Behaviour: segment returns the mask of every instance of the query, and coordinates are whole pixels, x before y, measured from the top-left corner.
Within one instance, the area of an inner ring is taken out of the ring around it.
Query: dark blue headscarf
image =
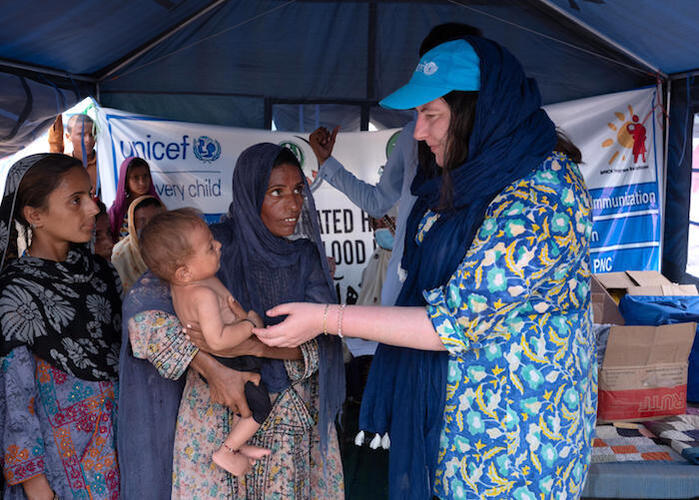
[[[263,223],[260,214],[274,163],[282,148],[269,142],[252,146],[240,154],[233,175],[233,199],[228,211],[220,223],[210,226],[215,238],[222,243],[221,267],[217,276],[245,309],[252,309],[263,316],[266,325],[280,323],[283,318],[270,318],[265,314],[268,309],[281,303],[306,301],[311,302],[333,303],[337,301],[322,244],[314,201],[302,171],[300,176],[304,181],[304,205],[294,236],[288,239],[273,235]],[[319,350],[319,425],[322,452],[326,451],[328,429],[333,423],[345,398],[344,369],[340,339],[334,336],[321,336],[317,339]],[[271,391],[278,392],[288,386],[289,382],[283,360],[264,360],[261,375]]]
[[[427,178],[421,166],[410,189],[417,199],[408,218],[402,267],[408,272],[396,304],[404,306],[426,306],[422,291],[445,285],[465,256],[483,219],[487,206],[505,187],[535,170],[552,151],[556,143],[555,126],[541,107],[541,98],[535,81],[526,77],[520,63],[506,50],[494,42],[478,37],[466,37],[480,58],[481,83],[466,162],[450,172],[453,185],[453,208],[440,211],[440,216],[419,245],[414,242],[418,226],[427,210],[439,211],[442,177]],[[381,433],[389,432],[391,440],[389,467],[390,498],[432,499],[440,436],[443,427],[448,357],[447,352],[435,352],[393,347],[380,344],[377,350],[363,397],[359,428]]]

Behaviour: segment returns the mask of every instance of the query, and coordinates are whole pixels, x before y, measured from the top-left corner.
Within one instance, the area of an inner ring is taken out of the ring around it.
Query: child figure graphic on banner
[[[109,211],[110,224],[115,243],[129,235],[128,210],[132,202],[141,196],[148,195],[160,200],[153,183],[149,164],[144,159],[137,157],[127,157],[122,161],[119,172],[116,197]]]
[[[143,259],[150,270],[156,275],[169,283],[175,312],[183,325],[193,325],[200,330],[207,344],[214,350],[232,348],[252,337],[252,327],[263,327],[262,318],[253,310],[246,312],[216,276],[220,266],[221,245],[214,237],[198,211],[192,208],[184,208],[155,215],[143,229],[140,240]],[[248,382],[245,386],[245,395],[253,416],[238,419],[233,428],[218,450],[214,452],[212,458],[215,463],[235,476],[242,477],[255,461],[271,453],[269,449],[246,444],[270,413],[272,406],[268,392],[263,382],[258,385]],[[215,357],[219,362],[235,370],[260,373],[261,365],[259,358],[252,356],[241,356],[233,358]]]
[[[646,127],[641,123],[639,123],[639,117],[634,114],[632,118],[632,122],[626,125],[627,130],[633,139],[633,147],[632,151],[634,164],[638,162],[638,156],[642,156],[642,161],[646,162],[646,153],[647,151],[645,146],[646,138]]]

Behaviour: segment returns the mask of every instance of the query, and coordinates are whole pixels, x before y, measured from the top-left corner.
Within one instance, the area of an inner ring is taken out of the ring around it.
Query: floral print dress
[[[577,166],[561,154],[553,153],[532,174],[508,186],[491,204],[466,256],[446,285],[425,293],[429,317],[449,353],[446,402],[434,494],[441,498],[511,498],[519,500],[567,499],[580,497],[588,469],[597,405],[597,366],[594,337],[591,331],[589,249],[591,229],[591,201]],[[415,240],[419,243],[439,215],[427,212]]]
[[[172,498],[193,500],[238,498],[251,500],[278,499],[344,499],[344,482],[337,435],[334,427],[329,430],[327,451],[324,464],[320,452],[320,437],[317,423],[318,382],[317,377],[318,349],[314,340],[301,346],[303,361],[284,361],[292,386],[280,393],[270,393],[273,406],[271,413],[251,440],[251,444],[271,449],[273,454],[257,461],[250,473],[239,480],[212,462],[211,455],[221,444],[230,431],[234,415],[225,407],[211,401],[208,384],[197,372],[186,369],[197,351],[181,334],[180,324],[176,317],[159,311],[143,311],[128,321],[129,335],[135,357],[149,360],[163,377],[176,379],[186,373],[187,379],[178,414],[173,459]]]

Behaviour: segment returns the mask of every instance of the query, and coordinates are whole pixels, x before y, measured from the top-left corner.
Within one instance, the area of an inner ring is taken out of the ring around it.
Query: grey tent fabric
[[[133,111],[128,102],[133,95],[142,102],[147,94],[176,95],[184,101],[195,98],[210,110],[223,95],[240,108],[251,110],[282,99],[287,103],[314,104],[320,101],[345,104],[349,101],[375,103],[403,83],[414,69],[420,42],[434,25],[446,22],[461,22],[475,25],[515,53],[530,74],[538,80],[546,104],[633,88],[653,83],[654,76],[622,53],[616,52],[567,21],[554,16],[534,0],[515,2],[463,2],[477,6],[477,12],[451,2],[418,2],[358,1],[336,2],[298,1],[288,5],[276,0],[260,0],[255,2],[227,2],[215,11],[191,24],[133,63],[122,68],[100,84],[102,104]],[[159,100],[153,97],[155,114],[183,119],[172,109],[162,109]],[[228,125],[264,128],[271,122],[268,117],[255,123],[223,123]],[[619,59],[623,65],[602,59],[570,45]],[[248,118],[254,113],[242,112]]]
[[[368,125],[371,106],[400,85],[413,69],[421,40],[434,25],[445,22],[461,22],[474,25],[512,51],[522,61],[528,74],[538,80],[546,104],[645,86],[655,80],[651,70],[561,15],[543,0],[502,2],[475,0],[447,1],[351,0],[342,2],[311,0],[164,0],[91,2],[87,0],[67,0],[56,5],[34,0],[4,5],[0,23],[0,72],[17,74],[16,62],[35,68],[38,76],[43,68],[63,77],[63,89],[70,89],[81,78],[102,105],[174,119],[243,127],[265,128],[271,125],[274,103],[363,105],[360,127]],[[629,18],[637,25],[655,26],[651,34],[639,28],[634,40],[640,51],[646,44],[655,48],[648,56],[660,68],[694,69],[675,48],[686,47],[699,38],[699,23],[690,24],[692,0],[677,1],[677,15],[667,14],[665,4],[649,1],[620,0],[593,3],[579,0],[579,15],[603,20],[610,16],[619,22],[607,22],[610,38],[627,36]],[[680,38],[654,21],[659,18],[672,21],[684,17]],[[301,113],[288,117],[289,122],[298,123]],[[8,134],[7,125],[1,124],[0,138]],[[53,106],[46,106],[41,116],[53,113]],[[558,1],[560,8],[567,7],[568,1]]]
[[[0,137],[0,157],[11,154],[41,135],[54,120],[56,115],[77,102],[79,95],[79,90],[66,90],[61,88],[44,78],[42,83],[26,76],[10,74],[0,72]]]

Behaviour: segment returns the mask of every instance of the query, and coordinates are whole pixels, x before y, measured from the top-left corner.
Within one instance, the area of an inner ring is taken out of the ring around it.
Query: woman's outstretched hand
[[[273,347],[296,347],[315,337],[323,331],[323,318],[324,304],[304,303],[286,303],[274,307],[267,312],[267,316],[272,317],[287,315],[283,322],[266,328],[253,328],[253,333],[264,343]]]

